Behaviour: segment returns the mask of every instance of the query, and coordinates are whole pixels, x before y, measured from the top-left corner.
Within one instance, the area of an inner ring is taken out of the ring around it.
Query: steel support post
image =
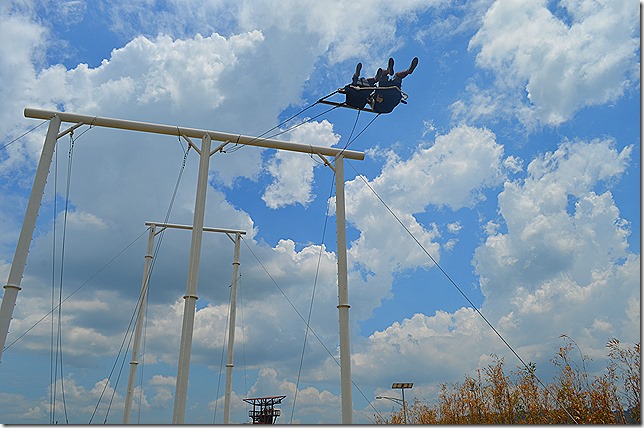
[[[234,241],[235,245],[234,249],[233,268],[231,288],[231,299],[229,313],[229,327],[227,353],[226,374],[226,384],[224,408],[224,424],[230,424],[230,419],[231,398],[232,390],[232,373],[234,365],[234,348],[235,330],[236,308],[238,281],[238,276],[240,261],[240,252],[241,234],[236,232]]]
[[[123,424],[129,424],[133,400],[134,386],[136,377],[136,373],[138,365],[138,358],[140,351],[140,346],[147,299],[150,273],[153,255],[153,251],[155,231],[155,224],[150,227],[147,245],[142,283],[138,308],[138,312],[135,329],[132,356],[128,381],[125,404],[123,419]]]
[[[185,416],[192,341],[196,308],[197,291],[205,212],[206,196],[208,184],[208,177],[211,143],[211,138],[209,134],[204,134],[202,140],[194,214],[187,282],[183,317],[176,386],[173,416],[173,424],[183,424]]]
[[[33,184],[25,215],[8,278],[7,283],[4,287],[4,293],[0,310],[0,361],[3,352],[18,293],[24,273],[26,262],[42,199],[61,123],[60,117],[56,115],[51,118]]]
[[[352,396],[351,365],[349,319],[348,288],[346,237],[345,202],[344,183],[344,157],[341,153],[335,160],[336,186],[336,221],[338,272],[338,297],[339,323],[340,353],[341,387],[342,417],[342,424],[352,424]]]

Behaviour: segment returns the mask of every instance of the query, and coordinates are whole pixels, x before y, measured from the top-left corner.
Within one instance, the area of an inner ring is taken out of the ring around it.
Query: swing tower
[[[83,125],[176,136],[183,138],[199,155],[199,165],[186,290],[185,296],[174,406],[172,424],[184,424],[192,342],[196,308],[198,278],[201,252],[210,158],[213,154],[223,151],[228,144],[238,144],[304,153],[320,157],[326,165],[334,170],[336,177],[336,225],[337,243],[339,332],[342,424],[352,424],[352,389],[350,355],[349,314],[344,183],[344,159],[364,160],[364,153],[345,149],[319,146],[206,130],[55,111],[30,108],[23,110],[26,118],[49,120],[49,124],[22,226],[0,306],[0,360],[5,345],[25,266],[57,140]],[[74,124],[69,128],[60,132],[62,122]],[[211,145],[214,140],[222,143],[212,150]],[[201,139],[200,148],[191,138]]]

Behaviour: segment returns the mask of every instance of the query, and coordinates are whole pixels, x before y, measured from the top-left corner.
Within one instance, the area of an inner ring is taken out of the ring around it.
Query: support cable
[[[163,228],[160,234],[161,236],[157,242],[153,258],[146,282],[147,286],[145,290],[141,290],[136,305],[114,364],[102,391],[90,420],[90,424],[97,410],[104,393],[108,385],[123,349],[123,358],[106,412],[104,423],[106,423],[122,372],[127,357],[127,353],[133,340],[134,332],[133,327],[137,316],[142,316],[139,310],[140,303],[143,298],[143,295],[149,291],[150,278],[157,259],[157,255],[161,245],[166,228]],[[185,167],[190,148],[190,145],[184,152],[180,170],[172,195],[170,203],[163,224],[167,224],[175,201],[178,190]],[[129,334],[130,338],[124,351],[123,346]],[[178,137],[181,145],[180,136]]]
[[[240,264],[239,269],[238,287],[239,297],[239,304],[238,306],[240,310],[240,323],[242,338],[242,362],[244,373],[244,392],[248,391],[247,384],[247,369],[246,360],[245,337],[244,333],[245,329],[244,316],[244,311],[243,288],[241,285],[242,272],[242,267]]]
[[[482,313],[478,308],[436,260],[393,211],[366,180],[365,176],[358,172],[356,168],[349,162],[348,163],[351,167],[384,206],[423,251],[443,274],[448,280],[459,292],[471,306],[475,310],[506,346],[517,358],[525,368],[529,370],[529,366],[524,361],[521,357],[500,333]],[[574,423],[578,423],[567,410],[559,401],[556,397],[554,397],[557,402]],[[533,374],[533,375],[540,385],[542,385],[547,391],[547,388],[539,378]]]
[[[228,336],[227,331],[228,331],[229,315],[229,311],[227,311],[226,316],[225,326],[223,330],[223,341],[220,362],[219,371],[214,409],[213,420],[212,425],[216,424],[216,419],[218,407],[218,403],[221,383],[222,371],[223,371],[225,350],[227,346],[227,340]],[[231,290],[229,296],[229,306],[232,299],[232,282],[229,287]]]
[[[131,317],[129,323],[126,334],[124,336],[118,351],[117,356],[106,380],[93,412],[89,420],[88,424],[92,423],[93,419],[97,412],[101,401],[108,387],[113,374],[115,370],[122,352],[124,356],[122,361],[125,361],[127,350],[132,340],[133,334],[130,334],[130,329],[132,326],[136,317],[136,310]],[[104,424],[106,423],[109,412],[111,405],[111,400],[107,407]],[[124,350],[124,346],[127,340],[129,334],[130,339],[128,343],[128,347]],[[116,384],[112,391],[116,391],[116,387],[118,384],[118,377],[116,383]],[[120,370],[118,376],[120,379]],[[122,370],[123,365],[122,363],[121,368]]]
[[[333,110],[334,110],[339,107],[338,106],[334,106],[317,115],[307,119],[300,123],[291,127],[273,134],[271,136],[267,137],[267,139],[271,139],[276,137],[287,132],[289,132],[326,114]]]
[[[350,145],[354,142],[365,132],[368,127],[370,127],[377,118],[380,117],[381,113],[379,113],[359,132],[353,139],[349,138],[349,140],[342,150],[341,154],[346,150],[347,150]]]
[[[52,237],[52,266],[51,289],[51,308],[50,315],[55,311],[55,296],[56,282],[55,278],[56,266],[56,228],[57,206],[57,195],[58,159],[58,152],[57,147],[54,147],[55,152],[54,165],[54,187],[53,210]],[[55,386],[54,377],[54,339],[55,335],[54,331],[55,325],[55,320],[52,314],[50,329],[50,381],[49,404],[49,419],[50,424],[54,424],[53,399]],[[54,388],[50,387],[54,384]]]
[[[242,239],[251,253],[271,280],[281,293],[292,308],[303,322],[306,323],[306,321],[302,315],[281,288],[252,249],[243,236]],[[337,365],[340,366],[340,362],[338,360],[328,348],[314,330],[310,327],[310,331]],[[381,416],[380,412],[375,408],[370,400],[366,396],[358,385],[352,379],[351,382],[368,404],[379,416]]]
[[[134,328],[132,328],[132,332],[129,336],[130,338],[126,347],[123,353],[123,357],[115,383],[112,389],[112,393],[108,405],[103,423],[103,424],[107,424],[108,417],[118,386],[125,363],[130,346],[133,340],[134,334]],[[136,317],[133,317],[130,326],[127,327],[129,331],[129,327],[133,327]],[[110,378],[109,377],[105,384],[104,390],[108,387]],[[118,355],[116,360],[115,365],[118,361]],[[125,341],[125,337],[122,346]],[[99,402],[100,404],[100,397]],[[126,335],[127,338],[127,332]]]
[[[146,229],[132,241],[121,250],[89,278],[61,301],[59,305],[58,305],[42,317],[12,342],[4,348],[5,352],[8,349],[26,335],[40,323],[55,311],[60,305],[68,300],[75,294],[88,284],[127,250],[142,237],[147,233],[147,229]]]
[[[249,143],[258,140],[263,139],[274,138],[272,137],[261,138],[265,135],[276,129],[295,118],[306,111],[315,106],[315,105],[319,103],[317,102],[303,109],[299,112],[286,119],[277,125],[268,130],[252,139]]]
[[[25,132],[8,143],[0,147],[0,151],[6,148],[19,140],[41,126],[45,123],[49,122],[49,119],[45,120],[39,124],[29,129]]]
[[[262,137],[271,131],[277,128],[282,124],[287,122],[294,118],[303,112],[314,106],[317,102],[288,119],[284,121],[279,125],[276,126],[265,132],[259,136],[254,138],[247,143],[241,144],[236,143],[232,149],[225,151],[225,153],[233,153],[238,150],[244,147],[249,145],[251,142],[271,139],[277,136],[293,130],[305,124],[310,122],[319,117],[339,107],[335,106],[317,115],[307,119],[298,124],[281,131],[275,133],[267,137]]]
[[[59,298],[58,304],[10,343],[4,347],[4,351],[8,349],[20,340],[32,330],[41,322],[56,311],[61,309],[63,303],[64,303],[93,280],[97,276],[110,265],[144,235],[148,232],[149,228],[145,228],[147,229],[140,234],[113,257],[83,283],[63,299]],[[179,175],[171,200],[170,206],[167,212],[165,222],[167,223],[173,205],[175,200],[181,178],[184,170],[189,149],[184,152],[184,157]],[[154,262],[160,246],[160,239],[155,252],[155,257],[152,266],[154,266]],[[56,389],[54,384],[54,397],[52,401],[52,410],[55,405],[55,393]],[[91,124],[90,127],[78,136],[76,140],[91,128]],[[55,424],[55,418],[53,412],[51,422]],[[151,266],[150,274],[153,271]],[[63,235],[63,245],[64,243],[64,233]],[[57,173],[57,162],[56,164],[56,171]],[[57,361],[55,366],[58,367]],[[68,175],[68,183],[69,181],[69,173]],[[67,213],[65,211],[65,219]],[[57,176],[56,173],[55,181]],[[62,271],[61,276],[62,279]]]
[[[310,305],[309,309],[309,313],[307,318],[305,334],[298,372],[290,422],[292,424],[293,420],[297,396],[302,369],[308,335],[312,313],[319,271],[327,227],[330,204],[330,200],[332,195],[334,186],[335,172],[333,174],[331,181],[331,188],[327,200],[327,204],[319,254],[318,259]],[[352,129],[348,138],[347,143],[343,149],[344,151],[354,140],[352,142],[352,137],[358,122],[360,114],[360,110],[358,110],[356,116]],[[357,138],[373,121],[373,120],[355,137]]]
[[[327,200],[327,204],[320,248],[316,269],[312,293],[310,302],[309,311],[307,319],[304,339],[297,377],[290,422],[292,425],[294,416],[295,408],[302,369],[308,335],[310,329],[310,325],[315,295],[323,251],[326,232],[328,222],[330,203],[329,203],[333,192],[335,172],[333,175],[331,182],[331,188]]]
[[[143,335],[142,339],[143,343],[142,345],[141,362],[141,366],[139,384],[138,398],[139,398],[138,404],[137,415],[137,424],[141,424],[142,397],[143,385],[145,363],[146,341],[147,332],[148,312],[149,305],[146,303],[145,312],[145,320],[143,328]]]
[[[63,405],[63,409],[66,423],[69,423],[66,405],[64,383],[63,360],[62,325],[62,300],[65,258],[66,236],[67,222],[69,210],[69,205],[74,146],[73,132],[70,132],[70,139],[68,157],[65,200],[62,237],[61,252],[58,303],[57,333],[54,378],[54,395],[53,402],[54,420],[55,418],[58,368],[60,367],[61,393]]]

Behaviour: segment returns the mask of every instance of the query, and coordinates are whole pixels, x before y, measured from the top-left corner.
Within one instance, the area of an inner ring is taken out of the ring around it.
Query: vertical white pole
[[[349,321],[348,286],[347,267],[346,234],[344,179],[344,157],[341,153],[335,160],[336,184],[336,224],[338,269],[338,299],[339,321],[340,351],[341,381],[342,424],[352,424],[352,396]]]
[[[226,376],[226,384],[224,410],[224,424],[230,424],[230,419],[231,396],[232,390],[232,376],[234,356],[235,323],[236,317],[236,306],[238,282],[238,273],[240,262],[240,251],[241,233],[235,233],[235,241],[231,290],[231,298],[229,314],[229,328],[227,353]]]
[[[1,359],[18,293],[25,268],[27,256],[35,227],[55,147],[57,138],[60,129],[61,119],[56,115],[51,118],[40,158],[22,226],[8,278],[0,308],[0,359]]]
[[[140,352],[140,346],[142,333],[142,329],[145,316],[145,310],[147,299],[149,278],[151,266],[155,232],[155,225],[151,225],[148,239],[141,290],[141,297],[139,303],[138,314],[136,323],[133,347],[128,382],[123,419],[123,424],[129,424],[133,400],[134,387],[138,362],[138,356]]]
[[[185,415],[192,340],[196,307],[198,279],[203,232],[209,164],[211,145],[210,135],[205,134],[202,139],[194,215],[189,264],[183,319],[176,386],[173,416],[173,424],[183,424]]]

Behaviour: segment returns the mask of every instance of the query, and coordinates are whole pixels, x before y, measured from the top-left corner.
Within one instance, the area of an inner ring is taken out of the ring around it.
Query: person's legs
[[[409,73],[407,74],[412,74],[418,63],[419,62],[418,57],[414,57],[411,62],[410,66],[407,71]]]
[[[363,65],[359,62],[356,66],[356,69],[354,74],[352,77],[352,84],[357,84],[360,74],[362,66]]]
[[[411,63],[409,68],[407,70],[399,71],[401,72],[396,72],[393,79],[401,81],[410,74],[412,74],[418,64],[418,58],[416,57],[415,56]]]
[[[388,81],[389,80],[387,76],[388,72],[389,71],[384,69],[380,68],[379,68],[374,79],[379,85],[380,86],[386,86]]]

